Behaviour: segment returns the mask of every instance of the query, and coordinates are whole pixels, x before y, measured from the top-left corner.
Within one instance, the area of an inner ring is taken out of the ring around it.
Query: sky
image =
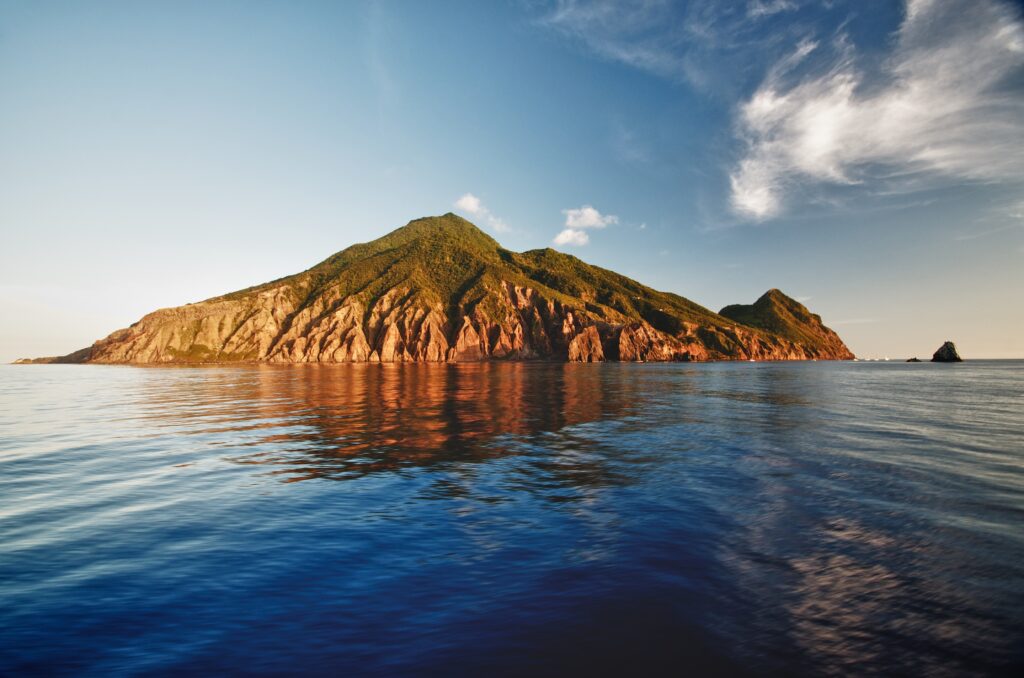
[[[513,250],[552,247],[717,310],[779,288],[821,315],[859,357],[926,357],[949,338],[966,358],[1024,358],[1024,3],[999,0],[780,0],[420,2],[203,1],[143,2],[0,0],[0,361],[73,352],[159,308],[193,302],[297,272],[356,242],[372,240],[420,216],[457,212]]]

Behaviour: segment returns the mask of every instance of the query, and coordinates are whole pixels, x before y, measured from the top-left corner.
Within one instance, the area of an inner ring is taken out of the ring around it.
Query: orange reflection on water
[[[409,365],[320,365],[266,366],[208,371],[202,379],[186,379],[180,383],[181,393],[163,392],[150,405],[154,417],[163,425],[188,427],[193,430],[239,434],[233,445],[244,449],[230,458],[238,464],[276,464],[274,472],[289,475],[289,481],[322,478],[341,479],[376,472],[448,462],[481,461],[518,453],[501,442],[511,437],[536,435],[587,422],[621,415],[634,401],[629,385],[615,379],[613,388],[597,366],[570,364],[479,363],[460,365],[413,364]],[[186,401],[205,403],[201,410],[166,406]],[[577,478],[586,474],[575,468]]]

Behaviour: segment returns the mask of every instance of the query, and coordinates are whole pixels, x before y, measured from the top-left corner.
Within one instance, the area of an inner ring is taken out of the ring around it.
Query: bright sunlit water
[[[209,674],[486,675],[694,673],[963,675],[1019,672],[1024,654],[1024,362],[974,361],[956,365],[873,363],[605,365],[524,364],[200,367],[0,366],[0,674]]]

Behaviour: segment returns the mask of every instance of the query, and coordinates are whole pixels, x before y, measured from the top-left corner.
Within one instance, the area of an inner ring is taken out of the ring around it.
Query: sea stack
[[[933,355],[932,362],[961,362],[962,360],[958,353],[954,343],[950,341],[946,341]]]

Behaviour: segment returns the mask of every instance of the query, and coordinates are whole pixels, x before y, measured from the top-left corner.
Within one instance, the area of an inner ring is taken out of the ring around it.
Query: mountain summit
[[[728,306],[719,315],[678,295],[653,290],[633,280],[548,248],[518,253],[506,250],[471,223],[451,213],[414,221],[372,242],[351,246],[301,273],[205,301],[150,313],[134,324],[70,355],[27,362],[145,363],[233,362],[454,362],[493,359],[547,359],[587,362],[746,359],[766,360],[847,359],[854,357],[841,340],[802,305],[774,289],[750,306]]]
[[[837,334],[823,324],[819,315],[811,313],[804,305],[773,288],[767,292],[751,305],[729,305],[719,311],[720,315],[750,327],[754,327],[803,346],[814,346],[829,353],[849,359],[854,358]]]

